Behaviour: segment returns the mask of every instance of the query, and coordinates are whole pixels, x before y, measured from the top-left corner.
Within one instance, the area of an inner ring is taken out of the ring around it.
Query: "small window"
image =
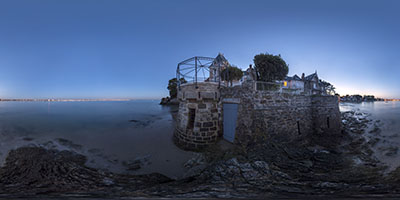
[[[330,119],[331,118],[327,117],[327,127],[330,128]]]
[[[287,87],[288,83],[287,85],[287,81],[284,81],[284,85],[283,83],[284,87]]]
[[[297,123],[298,134],[301,135],[300,126],[300,124],[298,120]]]
[[[188,118],[188,122],[187,127],[188,129],[192,129],[194,128],[195,116],[195,111],[197,110],[189,108]]]

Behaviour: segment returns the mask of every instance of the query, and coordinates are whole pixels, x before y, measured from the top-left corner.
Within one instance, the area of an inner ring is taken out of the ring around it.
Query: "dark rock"
[[[172,99],[169,97],[164,97],[166,98],[162,98],[160,102],[160,105],[179,105],[179,102],[177,98],[172,98]]]
[[[25,141],[33,141],[34,139],[35,138],[25,137],[22,139]]]
[[[150,159],[151,156],[149,155],[148,155],[141,157],[137,157],[137,158],[131,161],[123,161],[122,163],[128,170],[133,171],[137,170],[143,167],[143,166],[151,164]]]
[[[158,174],[153,174],[137,176],[123,175],[102,172],[85,166],[86,157],[69,151],[45,150],[47,149],[36,147],[23,147],[18,149],[10,151],[5,164],[0,170],[0,194],[14,194],[23,195],[46,194],[55,193],[59,194],[66,193],[94,193],[106,195],[117,188],[121,188],[127,191],[134,191],[139,190],[170,181],[170,179]]]
[[[77,150],[81,150],[82,149],[82,145],[76,144],[69,140],[61,138],[57,138],[56,141],[60,144],[67,147]]]

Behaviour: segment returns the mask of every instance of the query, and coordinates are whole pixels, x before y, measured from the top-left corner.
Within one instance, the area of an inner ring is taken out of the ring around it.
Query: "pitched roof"
[[[223,54],[219,53],[215,59],[214,60],[215,63],[221,63],[228,62],[226,58],[225,58]]]
[[[215,58],[210,66],[210,68],[214,68],[223,67],[229,66],[229,62],[228,61],[224,56],[223,54],[219,53],[216,58]]]
[[[301,78],[295,74],[293,77],[287,76],[286,76],[285,80],[289,81],[292,80],[301,81]]]
[[[294,80],[300,81],[301,79],[299,76],[298,77],[296,73],[293,77]]]
[[[318,80],[318,76],[316,72],[314,73],[309,75],[305,77],[305,80],[310,81],[314,79],[316,77]]]

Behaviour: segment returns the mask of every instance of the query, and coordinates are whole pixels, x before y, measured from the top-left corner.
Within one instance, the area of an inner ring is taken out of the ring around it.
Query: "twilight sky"
[[[220,52],[233,64],[245,69],[252,61],[255,54],[264,53],[280,54],[289,65],[289,75],[305,73],[309,74],[317,70],[320,77],[332,83],[341,95],[358,93],[390,98],[400,98],[400,1],[394,0],[348,0],[316,1],[306,0],[261,1],[249,0],[236,1],[212,0],[180,1],[174,0],[144,1],[126,0],[0,0],[0,98],[159,98],[168,94],[166,87],[168,80],[175,76],[176,63],[196,55],[214,57]]]

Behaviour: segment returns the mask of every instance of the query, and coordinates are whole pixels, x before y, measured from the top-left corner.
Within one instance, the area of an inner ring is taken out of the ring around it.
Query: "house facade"
[[[329,83],[325,82],[320,79],[319,78],[317,72],[314,73],[307,76],[303,73],[301,77],[300,77],[296,74],[293,76],[289,76],[285,77],[285,79],[281,81],[276,81],[280,84],[283,91],[289,92],[297,94],[312,95],[329,95],[326,88]]]
[[[300,77],[295,74],[294,76],[290,77],[291,76],[286,76],[286,78],[282,81],[281,82],[283,91],[284,90],[288,90],[298,94],[300,94],[304,92],[304,82]]]
[[[325,95],[327,94],[325,86],[318,76],[317,71],[316,72],[307,76],[301,79],[304,81],[304,90],[305,94],[312,95]]]
[[[221,76],[220,74],[222,71],[223,70],[230,66],[230,64],[227,59],[226,59],[222,53],[219,53],[212,63],[209,68],[209,80],[213,82],[218,82]]]

